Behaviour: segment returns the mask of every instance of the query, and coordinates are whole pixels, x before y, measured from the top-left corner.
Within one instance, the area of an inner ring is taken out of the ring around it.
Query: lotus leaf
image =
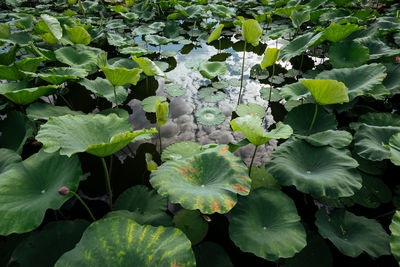
[[[171,96],[175,97],[184,95],[185,94],[187,90],[180,85],[174,85],[167,87],[165,90],[165,92]]]
[[[212,79],[218,76],[219,75],[225,75],[227,71],[227,64],[224,62],[210,62],[206,61],[206,62],[201,63],[198,69],[202,76],[209,79]]]
[[[85,69],[89,71],[93,71],[97,69],[97,56],[95,52],[83,46],[70,46],[68,47],[62,47],[55,51],[55,55],[57,59],[61,62],[66,64],[74,68]]]
[[[183,141],[185,142],[178,142],[170,145],[163,150],[162,153],[161,157],[162,161],[172,160],[176,159],[180,159],[193,156],[201,152],[201,150],[202,146],[199,144],[195,142],[187,141]]]
[[[289,101],[292,100],[298,100],[302,98],[304,98],[310,95],[311,94],[309,90],[300,82],[296,82],[288,85],[283,86],[279,91],[279,93],[284,99]]]
[[[362,206],[369,208],[375,208],[379,207],[381,203],[389,203],[392,199],[392,193],[388,186],[380,179],[374,176],[367,175],[362,173],[363,182],[362,183],[362,188],[353,196],[351,198],[354,202]]]
[[[73,43],[78,44],[89,45],[91,40],[91,36],[90,35],[86,30],[86,29],[81,26],[75,26],[71,28],[67,28],[67,32],[69,37]]]
[[[11,111],[7,113],[7,118],[0,122],[0,128],[2,133],[0,137],[0,147],[7,148],[15,151],[20,154],[22,153],[23,147],[28,139],[32,137],[34,129],[33,123],[23,114],[17,111]]]
[[[9,149],[4,148],[0,148],[0,175],[10,169],[14,163],[18,163],[22,161],[21,156],[14,151]]]
[[[36,72],[37,68],[41,65],[42,62],[46,60],[44,57],[37,57],[35,58],[29,58],[23,59],[15,63],[15,66],[20,70],[30,72]]]
[[[32,104],[26,109],[27,116],[32,119],[35,120],[48,120],[50,116],[51,117],[55,117],[62,116],[67,114],[76,115],[84,115],[84,113],[80,111],[75,111],[71,110],[67,107],[63,106],[55,106],[51,104],[45,103],[41,103],[37,102]]]
[[[336,148],[343,148],[349,146],[352,141],[352,136],[349,132],[342,130],[329,130],[321,132],[315,133],[309,136],[301,136],[299,137],[305,140],[309,143],[316,147],[328,145],[333,147]]]
[[[208,126],[218,125],[224,122],[226,118],[225,117],[221,110],[217,108],[206,107],[198,110],[197,110],[195,114],[198,121],[201,124]]]
[[[211,87],[206,87],[201,89],[200,89],[197,94],[197,95],[199,98],[204,100],[204,101],[213,103],[218,102],[225,98],[225,93],[215,88]]]
[[[320,39],[322,35],[322,33],[318,33],[316,34],[312,32],[309,32],[298,37],[282,48],[279,54],[278,60],[288,61],[289,60],[293,57],[297,56],[301,54]]]
[[[341,82],[334,80],[317,80],[314,79],[310,80],[304,80],[300,83],[307,88],[311,93],[317,103],[321,105],[334,104],[340,103],[341,104],[345,102],[349,102],[348,91],[347,87]]]
[[[241,82],[240,79],[233,78],[228,80],[228,84],[234,87],[238,87],[241,86]],[[246,86],[247,83],[244,79],[243,82],[243,86]]]
[[[224,24],[220,24],[210,35],[207,42],[208,44],[215,40],[217,40],[220,36],[221,32],[224,27]]]
[[[394,64],[385,64],[385,66],[387,70],[387,75],[383,82],[384,86],[390,91],[391,95],[399,94],[400,92],[400,68],[398,65]]]
[[[166,78],[165,74],[164,73],[154,62],[149,59],[145,57],[142,57],[138,58],[134,56],[133,59],[140,67],[147,76],[161,76]]]
[[[6,66],[2,65],[0,65],[0,79],[8,80],[10,81],[15,80],[19,80],[23,78],[24,77],[23,73],[21,73],[15,65]]]
[[[125,47],[120,50],[120,53],[125,54],[131,54],[133,56],[137,56],[139,57],[143,55],[151,52],[146,50],[146,49],[139,47]]]
[[[250,177],[252,181],[251,189],[261,188],[262,187],[270,189],[279,189],[281,188],[274,177],[270,174],[264,166],[260,166],[262,167],[252,167],[251,173],[251,177]]]
[[[364,28],[358,26],[358,25],[348,23],[343,25],[341,25],[337,23],[332,23],[325,29],[324,29],[322,38],[323,38],[332,42],[338,42],[350,35],[352,33],[359,30],[363,29]]]
[[[70,156],[76,153],[83,152],[87,152],[96,156],[101,157],[108,156],[120,150],[132,141],[136,141],[137,139],[142,137],[149,138],[149,134],[156,133],[156,129],[146,130],[141,130],[132,132],[132,127],[126,119],[118,117],[115,113],[107,116],[96,114],[89,114],[87,115],[80,115],[74,116],[70,115],[66,115],[58,117],[50,117],[47,123],[42,125],[36,138],[38,141],[43,143],[44,150],[48,152],[54,152],[59,150],[60,154]]]
[[[282,98],[280,94],[280,90],[273,88],[271,90],[271,87],[265,87],[260,90],[260,94],[261,98],[265,100],[266,101],[270,100],[272,102],[277,102],[281,100]],[[271,99],[269,96],[271,93]],[[273,90],[272,91],[272,92],[269,91]],[[306,90],[308,91],[307,88]]]
[[[266,166],[271,174],[280,184],[288,186],[295,185],[298,190],[304,193],[310,194],[316,197],[324,197],[333,198],[350,196],[360,189],[362,179],[356,168],[358,165],[357,161],[352,158],[347,150],[343,149],[336,149],[329,146],[319,147],[315,147],[302,140],[295,140],[290,142],[286,142],[278,147],[271,155],[271,160]]]
[[[218,267],[233,267],[233,266],[229,257],[225,251],[222,247],[215,243],[206,241],[198,245],[193,247],[196,259],[196,266],[201,267],[211,267],[209,266]]]
[[[288,258],[292,257],[306,246],[306,234],[299,217],[293,200],[279,190],[262,188],[255,190],[246,198],[241,198],[238,204],[232,211],[232,220],[229,226],[229,235],[233,242],[244,252],[250,252],[259,257],[272,261],[277,261],[281,258]]]
[[[154,113],[156,113],[157,107],[157,101],[161,102],[165,102],[167,100],[165,97],[161,96],[152,96],[145,98],[142,102],[142,107],[145,112]]]
[[[140,78],[140,74],[141,70],[138,68],[129,69],[125,68],[112,67],[100,66],[100,67],[104,73],[108,81],[114,86],[122,86],[128,83],[133,84],[131,85],[136,85]]]
[[[97,77],[95,80],[83,79],[78,82],[85,87],[88,90],[92,92],[101,97],[105,97],[108,101],[113,102],[115,101],[114,91],[114,87],[113,86],[107,79],[102,79],[104,78]],[[120,86],[116,86],[115,91],[117,98],[118,103],[123,103],[126,99],[128,95],[127,91],[124,87]]]
[[[344,41],[336,43],[331,45],[328,53],[330,60],[331,65],[335,68],[345,68],[358,67],[362,65],[369,60],[369,49],[362,45],[353,41]]]
[[[23,81],[19,82],[12,82],[0,84],[0,94],[3,95],[13,102],[17,104],[24,105],[31,103],[38,99],[39,97],[50,94],[55,92],[58,87],[51,85],[44,86],[34,87],[27,81]]]
[[[39,77],[44,80],[52,84],[56,84],[57,85],[62,83],[68,80],[73,79],[83,78],[88,75],[87,71],[83,69],[71,68],[67,68],[61,67],[59,68],[52,68],[44,70],[41,70],[37,77]]]
[[[12,233],[22,233],[31,231],[40,225],[47,209],[59,209],[63,203],[71,197],[71,195],[59,195],[58,189],[65,186],[74,191],[77,189],[82,173],[79,160],[76,156],[69,158],[61,156],[56,153],[51,154],[40,151],[22,162],[14,165],[6,172],[0,175],[0,212],[2,220],[0,222],[0,235],[8,235]]]
[[[329,79],[336,80],[340,82],[344,83],[348,90],[349,101],[351,101],[356,97],[364,94],[372,90],[377,86],[381,84],[386,75],[386,68],[381,64],[372,63],[374,64],[365,65],[355,68],[347,68],[335,69],[322,72],[315,77],[317,79]]]
[[[160,45],[164,45],[169,43],[173,41],[173,39],[170,39],[163,36],[155,35],[146,35],[145,38],[146,42],[148,42],[148,43],[156,46]]]
[[[260,37],[262,33],[262,30],[259,24],[256,20],[252,19],[247,19],[249,20],[245,20],[242,25],[242,35],[244,39],[247,43],[251,43],[254,46],[258,46]]]
[[[264,69],[271,66],[275,64],[279,55],[280,50],[276,48],[267,48],[267,49],[261,63],[261,69]]]
[[[59,40],[62,38],[62,29],[59,21],[55,18],[51,16],[46,14],[42,14],[41,17],[47,27],[47,28],[56,39]]]
[[[266,114],[264,107],[263,107],[258,104],[252,103],[248,103],[250,104],[241,104],[237,106],[236,113],[240,116],[252,115],[256,115],[257,117],[264,118]]]
[[[148,225],[143,226],[130,219],[114,216],[96,221],[87,228],[83,234],[82,238],[75,248],[61,256],[55,265],[56,267],[67,266],[111,266],[117,263],[121,266],[160,266],[165,267],[175,266],[190,267],[195,266],[195,258],[192,251],[190,242],[186,237],[179,229],[168,227],[155,227]],[[93,244],[100,244],[94,247]]]
[[[51,222],[38,232],[33,233],[16,247],[12,255],[10,264],[17,264],[20,266],[30,266],[34,261],[37,266],[53,266],[61,255],[67,251],[73,249],[80,239],[84,230],[88,227],[89,223],[83,220],[77,220],[73,221],[63,221]],[[46,243],[42,241],[46,239]]]
[[[198,209],[203,213],[209,214],[214,212],[225,213],[229,211],[235,204],[237,200],[236,194],[247,195],[250,189],[250,179],[247,174],[247,169],[241,160],[228,151],[228,146],[224,145],[220,145],[206,150],[193,156],[180,159],[168,160],[151,173],[150,182],[155,189],[163,196],[167,196],[172,203],[180,203],[184,208],[192,210]]]
[[[194,245],[202,241],[208,232],[208,223],[204,219],[199,211],[195,210],[188,210],[182,209],[174,216],[173,220],[176,227],[186,234],[186,235],[193,245]]]
[[[398,262],[400,262],[400,211],[396,211],[392,219],[392,221],[389,228],[390,228],[391,234],[390,239],[390,243],[391,251],[393,255]]]
[[[392,162],[394,164],[398,166],[400,166],[400,132],[391,136],[389,140],[389,145],[390,153],[389,158]]]
[[[291,13],[290,19],[292,20],[292,23],[295,28],[300,28],[301,25],[306,22],[310,20],[310,11],[308,10],[293,10]]]
[[[396,55],[400,54],[400,49],[393,49],[385,44],[384,42],[380,40],[376,37],[373,38],[371,37],[362,39],[357,39],[354,41],[358,42],[368,48],[369,50],[370,59],[377,59],[383,57],[387,57]]]
[[[291,127],[280,122],[276,123],[276,128],[268,132],[264,132],[264,130],[261,124],[263,119],[254,115],[247,115],[245,116],[236,118],[231,121],[231,126],[234,131],[240,131],[253,145],[258,146],[264,144],[272,139],[287,139],[292,135],[293,131]]]
[[[358,257],[363,251],[374,257],[377,257],[390,254],[389,236],[378,222],[372,219],[368,219],[362,216],[357,216],[343,209],[333,211],[328,215],[323,208],[316,212],[316,224],[322,237],[327,238],[337,247],[339,251],[345,255],[352,257]]]

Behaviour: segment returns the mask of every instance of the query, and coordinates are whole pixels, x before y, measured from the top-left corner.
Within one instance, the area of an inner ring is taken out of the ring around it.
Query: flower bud
[[[68,193],[70,192],[69,188],[68,188],[64,186],[65,187],[62,187],[58,190],[59,194],[64,195],[70,194]]]
[[[398,56],[396,56],[395,61],[395,63],[400,63],[400,57]]]

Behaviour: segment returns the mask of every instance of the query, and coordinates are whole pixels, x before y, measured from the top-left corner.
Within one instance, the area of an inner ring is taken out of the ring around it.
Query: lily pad
[[[90,80],[85,78],[79,81],[79,83],[85,87],[88,90],[92,92],[98,96],[106,98],[108,101],[113,102],[115,101],[114,91],[114,87],[113,86],[108,80],[103,78],[98,77],[94,80]],[[124,87],[120,86],[116,86],[115,89],[116,94],[118,103],[123,103],[126,99],[128,95],[127,91]]]
[[[0,147],[10,149],[15,151],[20,154],[22,153],[23,147],[28,139],[32,137],[34,129],[34,125],[31,120],[26,117],[25,115],[20,112],[16,111],[11,111],[7,113],[7,118],[0,122],[0,129],[2,133],[0,137]]]
[[[58,193],[58,189],[65,186],[71,190],[76,191],[82,175],[79,159],[75,156],[70,158],[54,153],[51,154],[40,151],[22,162],[14,165],[6,172],[0,175],[0,200],[2,204],[0,207],[0,214],[2,219],[0,222],[0,235],[8,235],[12,233],[22,233],[31,231],[40,225],[47,209],[59,209],[63,203],[73,196],[71,195],[62,195]]]
[[[165,90],[165,92],[171,96],[176,97],[181,96],[185,94],[187,90],[186,88],[182,88],[182,86],[180,85],[174,85],[167,87]]]
[[[71,79],[75,80],[79,78],[83,78],[88,75],[87,71],[83,69],[69,68],[59,67],[61,68],[52,68],[44,70],[41,70],[39,74],[38,72],[38,77],[52,84],[56,84],[57,85]]]
[[[341,104],[345,102],[349,102],[348,91],[347,87],[341,82],[334,80],[319,80],[312,79],[308,80],[304,80],[300,83],[307,88],[311,93],[315,100],[319,105],[336,104],[338,103]]]
[[[46,152],[54,152],[59,150],[59,154],[71,156],[76,153],[83,152],[87,152],[96,156],[101,157],[108,156],[118,151],[131,142],[143,137],[149,138],[148,134],[156,133],[156,129],[145,130],[145,129],[132,132],[132,127],[126,119],[118,117],[115,113],[107,116],[96,114],[89,114],[87,115],[78,115],[76,116],[68,115],[57,117],[50,117],[47,123],[42,125],[36,138],[38,141],[43,143],[43,147]]]
[[[182,142],[178,142],[170,145],[163,150],[162,153],[161,157],[162,161],[172,160],[177,159],[181,159],[187,157],[193,156],[196,154],[201,152],[201,150],[202,146],[199,144],[195,142],[189,141],[184,141]]]
[[[197,244],[202,241],[207,234],[209,228],[208,224],[204,219],[199,211],[195,210],[188,210],[182,209],[174,216],[173,220],[176,227],[186,234],[189,239],[193,245]]]
[[[225,75],[227,72],[227,64],[224,62],[210,62],[206,61],[206,62],[200,64],[198,71],[202,74],[202,76],[209,79],[212,79],[218,76],[219,75]]]
[[[328,53],[331,65],[335,68],[345,68],[358,67],[362,65],[369,60],[369,49],[362,45],[353,41],[345,41],[343,42],[335,43],[330,46]]]
[[[131,85],[136,85],[140,78],[140,74],[141,70],[138,68],[129,69],[125,68],[112,67],[100,66],[101,69],[104,73],[107,79],[112,85],[117,86],[122,86],[128,83],[133,84]]]
[[[277,261],[281,258],[288,258],[292,257],[306,246],[306,234],[299,217],[293,200],[279,190],[262,188],[253,191],[248,197],[242,198],[232,211],[232,220],[229,226],[229,235],[233,242],[244,252],[250,252],[261,258],[271,261]]]
[[[195,266],[195,258],[192,251],[190,242],[186,237],[179,229],[168,227],[155,227],[148,225],[143,226],[130,219],[114,216],[94,222],[86,229],[80,241],[75,248],[61,256],[55,265],[56,267],[67,266],[111,266],[117,264],[123,266],[175,266],[190,267]],[[102,244],[98,246],[93,246],[93,244]]]
[[[352,33],[359,30],[363,29],[364,28],[358,26],[358,25],[348,23],[343,25],[341,25],[337,23],[332,23],[325,29],[324,29],[322,38],[326,40],[328,40],[332,42],[336,42],[340,41],[348,36]]]
[[[12,82],[0,84],[0,94],[3,95],[16,104],[25,105],[33,102],[42,96],[50,94],[55,92],[58,87],[51,85],[35,87],[27,81],[22,81],[20,82]]]
[[[277,102],[281,100],[282,98],[278,89],[272,88],[271,90],[271,87],[265,87],[260,90],[260,94],[261,98],[267,101],[270,99],[271,102]],[[271,98],[269,96],[271,93]],[[272,92],[269,91],[273,90],[272,91]]]
[[[261,105],[253,103],[248,103],[250,104],[241,104],[237,106],[236,111],[237,114],[242,117],[242,116],[251,115],[255,115],[261,118],[264,118],[266,114],[265,108],[261,106]]]
[[[271,155],[271,160],[265,165],[273,177],[281,184],[287,186],[295,185],[298,190],[304,193],[310,194],[316,197],[324,197],[333,198],[349,196],[353,195],[361,186],[362,179],[356,168],[358,165],[357,161],[352,158],[347,150],[343,149],[336,149],[329,146],[319,147],[315,147],[302,140],[295,140],[290,142],[286,142],[278,147]]]
[[[198,121],[201,124],[208,126],[218,125],[225,121],[225,117],[221,110],[217,108],[206,107],[198,110],[197,110],[195,114]]]
[[[151,52],[141,47],[124,47],[126,48],[122,48],[120,51],[121,54],[131,54],[133,56],[139,57],[143,55]]]
[[[328,215],[323,208],[316,212],[316,224],[322,237],[327,238],[337,247],[339,251],[345,255],[352,257],[358,257],[363,251],[374,257],[378,257],[384,255],[389,255],[390,253],[389,236],[378,222],[372,219],[368,219],[362,216],[357,216],[345,210],[341,209],[333,211]]]
[[[389,227],[391,232],[390,239],[390,243],[391,251],[393,255],[398,262],[400,262],[400,211],[396,211],[392,219],[392,221]]]
[[[218,102],[225,98],[225,93],[215,88],[211,87],[206,87],[201,89],[200,89],[197,94],[197,96],[207,102],[214,103]]]
[[[250,179],[247,174],[247,168],[240,159],[229,152],[227,145],[222,145],[208,149],[191,157],[166,161],[154,171],[150,174],[150,184],[163,196],[167,196],[172,203],[179,203],[186,209],[192,210],[197,209],[206,214],[215,213],[226,213],[234,206],[237,200],[236,194],[247,195],[250,189]]]
[[[157,101],[162,102],[168,101],[167,100],[165,97],[161,96],[151,96],[146,98],[142,101],[142,107],[145,112],[154,113],[156,113],[157,105]]]

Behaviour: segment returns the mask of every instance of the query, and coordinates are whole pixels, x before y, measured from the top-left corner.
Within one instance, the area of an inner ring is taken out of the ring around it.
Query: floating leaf
[[[237,106],[236,111],[237,114],[242,117],[242,116],[251,115],[256,115],[257,117],[264,118],[266,114],[264,107],[263,107],[258,104],[252,103],[248,103],[250,104],[241,104]]]
[[[71,195],[62,195],[58,193],[58,189],[64,186],[76,192],[82,173],[79,160],[76,156],[70,158],[54,153],[51,154],[40,151],[22,162],[15,165],[6,172],[0,175],[0,203],[0,214],[2,219],[0,222],[0,235],[8,235],[12,233],[22,233],[31,231],[40,225],[47,209],[59,209],[63,203],[73,196]]]
[[[337,247],[339,251],[345,255],[352,257],[358,257],[363,251],[374,257],[378,257],[384,255],[389,255],[390,253],[389,236],[378,222],[372,219],[368,219],[362,216],[357,216],[343,209],[333,211],[328,215],[323,208],[316,212],[316,224],[322,237],[327,238]]]
[[[352,136],[349,132],[342,130],[344,131],[334,130],[326,130],[326,131],[315,133],[309,136],[303,136],[301,137],[309,143],[316,147],[328,145],[331,146],[335,148],[343,148],[349,146],[352,141]]]
[[[362,65],[369,60],[369,49],[362,45],[353,41],[341,42],[332,44],[329,49],[328,53],[331,65],[335,68],[345,68],[358,67]]]
[[[241,31],[244,39],[247,43],[251,43],[253,46],[257,46],[259,44],[259,40],[262,33],[262,30],[259,24],[256,20],[252,19],[248,19],[243,22]]]
[[[292,100],[298,100],[302,98],[304,98],[310,95],[311,94],[309,90],[300,82],[296,82],[288,85],[283,86],[279,91],[279,93],[284,99],[289,101]]]
[[[157,189],[158,193],[169,198],[172,203],[180,203],[184,208],[192,210],[198,209],[203,213],[209,214],[214,212],[225,213],[229,211],[235,204],[237,200],[236,194],[247,195],[250,189],[250,179],[247,174],[247,169],[241,160],[228,151],[228,146],[222,145],[204,151],[193,156],[180,159],[168,160],[151,173],[150,178],[150,182],[155,189]]]
[[[125,54],[131,54],[133,56],[139,57],[143,55],[151,52],[146,50],[146,49],[139,47],[125,47],[120,50],[120,53]]]
[[[172,160],[177,159],[181,159],[187,157],[193,156],[196,154],[201,152],[201,145],[195,142],[188,141],[184,141],[182,142],[178,142],[170,145],[163,150],[162,153],[161,157],[162,161]]]
[[[118,117],[115,113],[107,116],[96,114],[97,115],[89,114],[87,115],[80,115],[76,116],[68,115],[57,117],[50,117],[47,123],[42,125],[36,138],[38,141],[43,143],[44,150],[48,152],[54,152],[60,150],[59,154],[70,156],[76,153],[83,152],[87,152],[96,156],[101,157],[108,156],[118,151],[134,140],[143,136],[149,137],[147,135],[158,132],[154,129],[148,130],[141,130],[132,132],[132,127],[126,119]]]
[[[279,55],[280,50],[276,48],[267,48],[264,56],[261,62],[261,69],[264,69],[271,66],[275,64]]]
[[[251,176],[252,184],[251,189],[261,188],[262,187],[270,189],[279,189],[281,188],[274,177],[270,174],[264,166],[260,167],[255,167],[253,166],[251,170]]]
[[[318,80],[313,79],[309,80],[304,80],[300,83],[307,88],[313,96],[316,102],[320,105],[335,104],[339,103],[341,104],[345,102],[349,102],[348,91],[347,87],[341,82],[334,80]]]
[[[295,140],[290,142],[286,142],[275,149],[271,156],[271,160],[266,165],[268,170],[279,183],[286,186],[295,185],[298,190],[304,193],[310,194],[316,197],[324,197],[333,198],[349,196],[353,195],[357,190],[361,188],[361,177],[356,168],[358,165],[357,161],[352,158],[347,150],[343,149],[336,149],[329,146],[319,147],[315,147],[302,140]]]
[[[233,242],[244,252],[250,252],[261,258],[271,261],[277,261],[281,258],[288,258],[292,257],[306,246],[306,234],[298,216],[295,204],[290,198],[279,190],[262,188],[255,190],[246,198],[241,198],[239,202],[232,211],[232,220],[229,225],[229,235]]]
[[[194,245],[202,241],[208,232],[208,223],[204,219],[199,211],[195,210],[188,210],[182,209],[174,216],[173,220],[176,227],[186,234],[186,235],[193,245]]]
[[[79,78],[83,78],[88,75],[87,71],[83,69],[71,68],[59,67],[61,68],[53,68],[42,70],[38,73],[38,77],[52,84],[54,84],[58,85],[66,81],[71,79],[75,80]]]
[[[201,124],[209,126],[218,125],[225,121],[226,118],[225,118],[224,114],[222,114],[221,110],[217,108],[206,107],[198,110],[197,110],[195,114],[198,121]]]
[[[155,227],[148,225],[143,226],[130,219],[115,216],[93,222],[83,234],[82,238],[75,248],[61,256],[55,265],[56,267],[67,266],[111,266],[117,263],[122,266],[175,266],[190,267],[195,266],[195,260],[190,242],[186,237],[179,229],[168,227]],[[93,244],[103,244],[100,246],[93,246]]]
[[[154,113],[156,113],[157,107],[157,101],[161,102],[165,102],[167,100],[165,97],[161,96],[152,96],[145,98],[142,102],[142,107],[145,112]]]
[[[34,87],[27,81],[23,81],[19,82],[12,82],[0,84],[0,95],[3,95],[16,104],[25,105],[33,102],[42,96],[50,94],[55,92],[58,87],[51,85],[44,86]]]
[[[101,69],[104,73],[107,79],[112,85],[117,86],[122,86],[128,83],[133,84],[131,85],[136,85],[140,78],[140,74],[141,70],[138,68],[129,69],[125,68],[112,67],[100,66]]]
[[[184,95],[186,92],[187,91],[186,88],[182,88],[182,86],[180,85],[174,85],[167,87],[165,90],[165,92],[171,96],[176,97]]]
[[[210,62],[206,61],[206,62],[201,63],[198,69],[202,76],[209,79],[212,79],[218,76],[219,75],[225,75],[227,72],[227,64],[224,62]]]
[[[266,101],[270,100],[272,102],[277,102],[281,100],[282,98],[280,94],[280,90],[278,90],[274,88],[271,89],[271,87],[265,87],[260,90],[260,94],[261,98],[265,100]],[[270,91],[272,90],[271,95],[271,99],[270,96]],[[306,90],[308,91],[307,88]]]
[[[221,32],[224,27],[224,24],[220,24],[210,35],[207,42],[208,44],[213,41],[218,39],[220,36]]]
[[[98,96],[106,98],[108,101],[113,102],[115,101],[114,88],[112,84],[106,79],[105,79],[98,77],[95,80],[83,79],[78,82],[85,87],[88,90],[92,92]],[[128,95],[127,91],[124,87],[120,86],[116,86],[115,89],[116,94],[118,103],[123,103],[126,99]]]
[[[220,101],[225,98],[225,93],[215,88],[211,87],[206,87],[201,89],[200,89],[197,94],[197,96],[207,102],[215,103]]]

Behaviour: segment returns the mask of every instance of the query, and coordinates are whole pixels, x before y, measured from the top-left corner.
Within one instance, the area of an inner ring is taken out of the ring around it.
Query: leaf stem
[[[117,99],[116,88],[114,84],[113,86],[114,96],[116,108],[117,114],[119,115],[118,100]]]
[[[109,204],[111,211],[112,209],[112,192],[111,187],[110,178],[107,166],[105,161],[103,157],[99,158],[101,159],[104,170],[104,173],[106,182],[106,186],[109,197]]]
[[[254,160],[257,150],[258,146],[255,146],[255,148],[252,158],[249,168],[249,177],[251,174],[251,170]]]
[[[316,102],[315,109],[315,110],[313,118],[310,126],[308,130],[307,136],[311,135],[310,134],[316,119],[317,114],[318,110],[318,105]]]
[[[270,103],[272,92],[272,87],[273,89],[272,83],[275,72],[275,62],[273,65],[273,69],[271,78],[270,83],[270,89],[268,101],[268,105],[269,107]]]
[[[79,195],[74,192],[70,190],[70,193],[74,195],[81,203],[85,208],[89,214],[93,221],[97,221],[96,220],[90,209],[82,199],[81,199]]]
[[[242,67],[241,76],[241,82],[239,94],[237,105],[241,104],[240,103],[241,94],[243,85],[243,75],[244,69],[245,59],[245,55],[247,42],[245,40],[243,55]]]
[[[78,0],[78,4],[80,9],[81,9],[81,11],[85,18],[86,18],[86,14],[83,6],[81,0]]]
[[[159,141],[160,147],[159,145],[160,149],[160,155],[162,151],[162,147],[161,134],[161,126],[158,126],[158,131]]]

